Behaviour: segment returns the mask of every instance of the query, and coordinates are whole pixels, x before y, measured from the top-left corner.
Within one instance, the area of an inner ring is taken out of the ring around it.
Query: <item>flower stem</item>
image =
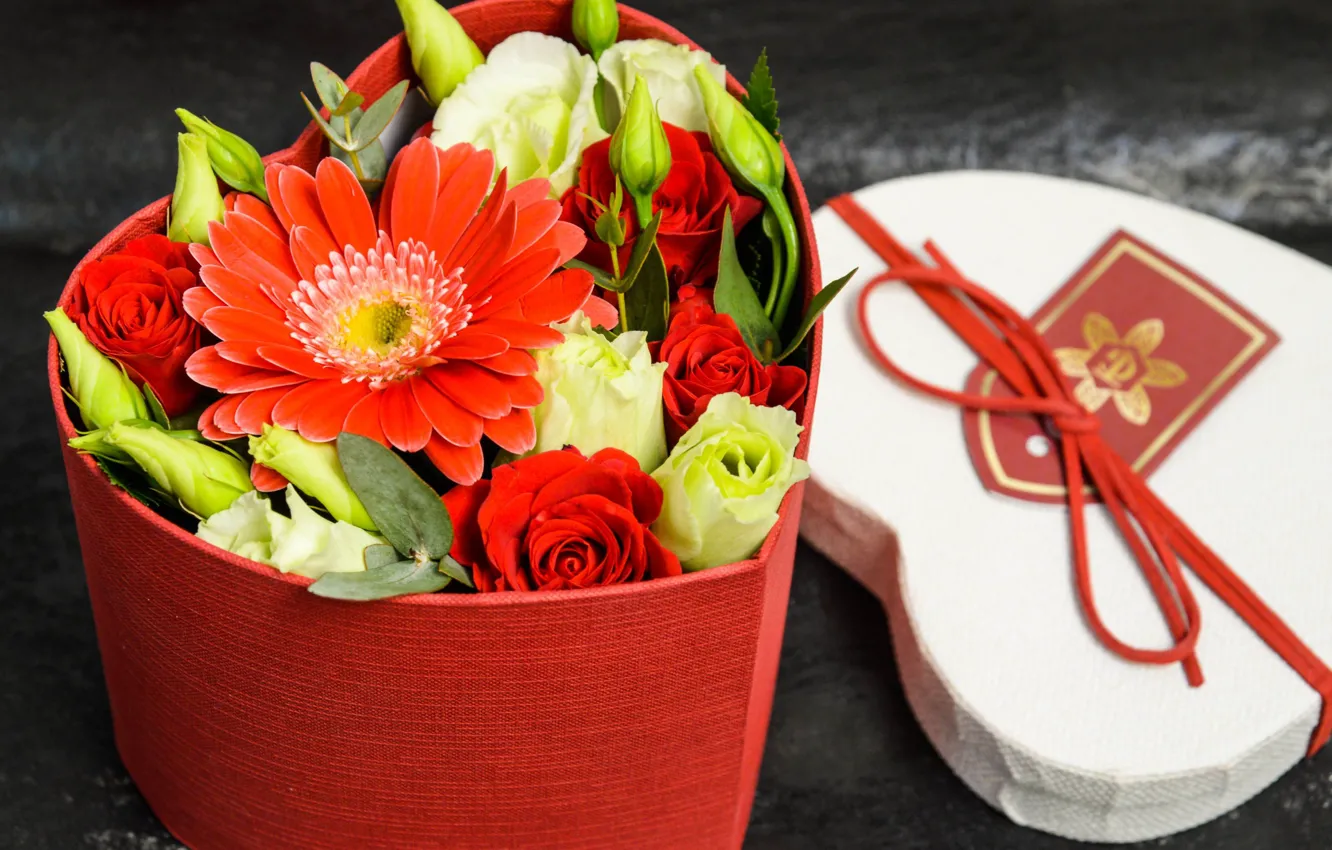
[[[626,297],[624,291],[617,291],[618,308],[620,315],[621,332],[625,332],[629,331],[629,327]]]
[[[774,326],[780,329],[785,321],[795,291],[800,263],[800,252],[799,237],[792,214],[784,196],[779,189],[766,193],[766,199],[772,209],[780,225],[786,250],[785,267],[775,312],[772,317]]]
[[[359,182],[365,180],[365,175],[362,168],[358,152],[349,152],[349,157],[353,170]],[[350,118],[350,113],[342,115],[344,126],[344,136],[349,144],[352,140],[352,134]]]
[[[620,265],[618,258],[618,252],[619,246],[611,245],[610,250],[610,255],[612,270],[617,286],[616,293],[620,318],[621,331],[629,331],[626,297],[623,289],[617,287],[622,286]]]
[[[647,228],[651,224],[654,215],[652,207],[652,197],[649,195],[643,195],[633,194],[633,198],[638,219],[639,227],[640,231]]]
[[[763,229],[770,241],[772,252],[772,269],[770,285],[764,309],[767,316],[772,317],[775,311],[782,280],[783,262],[783,255],[780,226],[775,211],[771,206],[764,211],[763,224]]]

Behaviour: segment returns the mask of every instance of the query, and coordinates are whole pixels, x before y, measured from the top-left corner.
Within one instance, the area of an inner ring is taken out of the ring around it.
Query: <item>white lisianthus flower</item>
[[[742,561],[754,555],[778,519],[778,509],[789,488],[810,476],[807,462],[793,456],[802,430],[791,410],[754,405],[736,392],[715,396],[699,421],[682,436],[665,463],[651,475],[663,488],[663,511],[651,529],[661,542],[679,558],[684,569],[692,571]]]
[[[565,342],[554,348],[535,353],[539,365],[536,377],[545,391],[543,402],[533,410],[537,439],[534,454],[572,445],[588,456],[605,448],[617,448],[635,457],[644,472],[656,468],[666,456],[662,391],[665,364],[652,362],[645,331],[634,331],[621,334],[612,342],[594,330],[588,318],[580,311],[567,322],[552,326],[565,333]]]
[[[724,87],[726,83],[725,67],[715,62],[709,53],[655,39],[619,41],[604,52],[598,64],[602,75],[614,92],[618,107],[613,115],[606,115],[607,124],[614,127],[625,110],[637,76],[641,76],[647,84],[661,120],[692,132],[708,132],[709,126],[698,83],[694,76],[694,67],[702,67]]]
[[[268,499],[253,491],[239,498],[227,509],[200,523],[197,535],[203,540],[235,554],[276,568],[282,571],[316,579],[328,572],[352,572],[365,570],[364,551],[371,546],[385,544],[385,540],[346,522],[330,520],[318,514],[303,501],[294,487],[288,486],[286,496],[291,518],[275,512]]]
[[[559,197],[574,184],[584,148],[608,136],[598,121],[594,100],[598,75],[596,63],[565,40],[534,32],[521,32],[508,38],[493,49],[484,64],[476,68],[438,107],[431,141],[444,149],[463,142],[494,152],[497,169],[507,168],[510,186],[536,176],[549,179],[554,197]]]

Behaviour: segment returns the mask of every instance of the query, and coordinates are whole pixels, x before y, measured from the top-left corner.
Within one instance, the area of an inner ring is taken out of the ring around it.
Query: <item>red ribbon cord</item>
[[[932,242],[925,249],[936,265],[928,266],[897,242],[868,212],[849,196],[840,196],[828,204],[890,267],[863,287],[858,301],[858,326],[870,354],[889,375],[916,390],[974,411],[1041,416],[1048,420],[1060,442],[1068,507],[1075,582],[1081,607],[1092,632],[1105,647],[1126,660],[1150,664],[1182,663],[1188,684],[1199,687],[1204,680],[1195,653],[1201,627],[1199,606],[1181,571],[1181,561],[1244,620],[1291,667],[1323,697],[1322,713],[1308,751],[1312,756],[1332,737],[1332,672],[1292,631],[1195,533],[1160,500],[1143,479],[1100,435],[1100,420],[1075,400],[1048,345],[1033,324],[1002,300],[959,273]],[[925,382],[900,369],[875,339],[868,317],[868,302],[877,288],[892,282],[905,283],[1018,394],[1016,398],[1002,398],[959,392]],[[1117,638],[1101,619],[1092,589],[1086,526],[1086,483],[1093,485],[1133,554],[1156,599],[1174,640],[1166,649],[1137,648]]]

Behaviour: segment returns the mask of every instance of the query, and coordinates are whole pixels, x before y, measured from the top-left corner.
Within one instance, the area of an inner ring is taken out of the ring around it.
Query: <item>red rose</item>
[[[714,396],[731,392],[746,396],[756,405],[788,408],[800,414],[807,382],[806,373],[800,367],[760,363],[745,342],[733,319],[725,314],[717,314],[706,300],[697,295],[676,312],[658,352],[658,361],[668,363],[663,382],[664,407],[668,440],[673,444],[699,419]]]
[[[587,458],[573,448],[539,454],[495,468],[492,480],[455,488],[442,496],[453,522],[455,536],[451,554],[459,563],[471,568],[475,586],[482,592],[548,590],[602,586],[682,574],[677,557],[664,548],[648,527],[662,511],[662,489],[631,456],[617,449],[605,449]]]
[[[182,308],[182,293],[196,285],[197,264],[188,252],[188,245],[170,242],[165,236],[153,234],[132,240],[119,252],[86,265],[68,313],[95,348],[122,364],[137,384],[148,383],[170,416],[186,411],[200,388],[185,374],[184,363],[200,346],[200,327]]]
[[[671,124],[664,124],[672,155],[672,168],[666,181],[653,197],[653,210],[663,212],[657,240],[673,285],[704,284],[716,275],[725,208],[731,209],[736,234],[763,210],[761,201],[738,193],[705,133],[690,133]],[[608,246],[596,238],[595,223],[600,213],[589,197],[607,205],[614,192],[615,176],[609,164],[609,138],[585,149],[577,184],[564,195],[562,218],[582,228],[588,235],[587,245],[579,259],[608,271],[612,268]],[[639,228],[631,201],[626,194],[622,213],[627,239],[620,251],[621,270],[626,266]]]

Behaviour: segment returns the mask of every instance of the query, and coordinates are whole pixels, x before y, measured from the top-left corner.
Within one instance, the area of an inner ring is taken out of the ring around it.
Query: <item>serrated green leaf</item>
[[[349,91],[343,98],[336,108],[331,110],[331,117],[340,117],[348,114],[357,109],[364,103],[365,99],[361,94],[355,92]]]
[[[401,106],[409,87],[408,81],[404,80],[398,83],[366,109],[354,129],[354,143],[351,148],[358,151],[368,147],[380,137]]]
[[[820,316],[838,294],[842,291],[859,269],[854,269],[849,273],[835,281],[824,286],[811,300],[809,308],[801,322],[798,331],[787,347],[777,359],[779,362],[786,359],[798,349],[804,339],[813,328]]]
[[[350,143],[342,137],[341,133],[319,114],[319,111],[303,92],[301,97],[314,121],[328,139],[332,147],[348,150]]]
[[[574,258],[565,263],[565,269],[578,269],[587,271],[592,275],[596,285],[612,291],[616,291],[618,284],[609,272]]]
[[[747,94],[742,103],[749,111],[776,139],[781,140],[778,106],[773,79],[771,75],[765,47],[760,54],[747,82]]]
[[[469,588],[475,589],[470,573],[467,569],[450,557],[448,555],[439,561],[438,568],[440,572],[451,579],[460,583]]]
[[[397,563],[402,559],[392,545],[374,545],[366,548],[363,553],[363,560],[367,570],[371,570]]]
[[[170,430],[171,424],[170,419],[166,413],[160,401],[149,384],[145,382],[142,387],[142,389],[152,421],[166,429]]]
[[[335,572],[325,573],[308,588],[311,593],[326,598],[350,601],[371,601],[413,594],[432,593],[443,589],[451,583],[451,579],[439,572],[433,561],[400,561],[361,572]]]
[[[344,472],[353,490],[361,500],[374,523],[386,539],[405,557],[423,555],[432,559],[442,558],[448,554],[454,538],[450,515],[437,494],[392,450],[369,438],[345,432],[337,438],[338,455]]]
[[[349,90],[342,78],[326,66],[317,62],[311,62],[311,74],[318,96],[325,107],[331,110],[335,109],[342,101]]]
[[[628,330],[646,331],[648,341],[658,341],[665,338],[669,309],[669,284],[668,273],[660,249],[654,243],[649,250],[633,285],[625,294]]]
[[[648,226],[643,229],[636,238],[634,246],[622,278],[622,287],[626,292],[632,289],[652,249],[656,247],[656,239],[662,219],[662,211],[659,210],[654,216]]]
[[[780,348],[779,336],[738,260],[731,212],[728,206],[724,217],[717,280],[714,291],[714,304],[716,311],[732,318],[752,351],[763,363],[772,362],[774,352]]]

